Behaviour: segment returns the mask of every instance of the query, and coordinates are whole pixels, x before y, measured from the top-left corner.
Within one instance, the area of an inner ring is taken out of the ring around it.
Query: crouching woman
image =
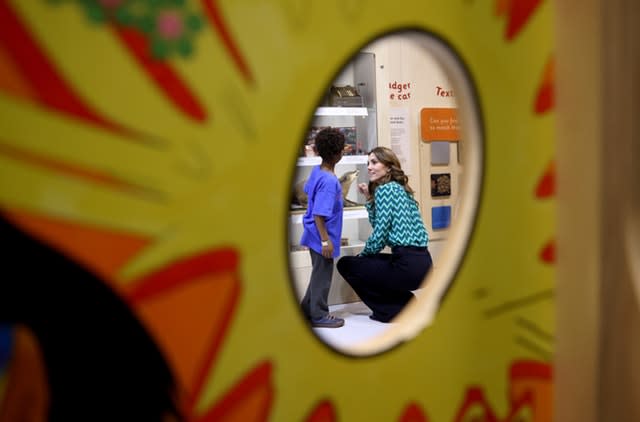
[[[384,147],[376,147],[369,153],[368,166],[369,183],[360,183],[357,188],[367,199],[366,207],[372,230],[363,250],[359,255],[341,257],[337,264],[338,271],[360,298],[373,311],[369,318],[382,322],[391,322],[414,296],[413,291],[420,287],[432,265],[432,259],[428,249],[429,238],[412,189],[396,155],[391,149]],[[391,253],[380,253],[386,246],[390,246]]]

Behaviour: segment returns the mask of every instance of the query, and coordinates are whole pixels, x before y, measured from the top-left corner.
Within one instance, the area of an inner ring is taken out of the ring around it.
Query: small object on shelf
[[[290,249],[292,252],[299,251],[304,251],[308,250],[308,248],[307,246],[299,245],[291,245]]]
[[[318,132],[327,127],[328,126],[312,126],[309,130],[305,138],[303,147],[301,152],[301,156],[308,157],[312,157],[317,156],[317,152],[315,148],[315,138]]]
[[[315,144],[306,144],[304,148],[304,156],[307,157],[312,157],[317,156],[317,154],[315,150]]]
[[[330,106],[339,107],[364,107],[364,103],[362,97],[356,88],[350,85],[343,86],[332,86],[330,90],[329,97],[329,102]]]
[[[357,145],[356,126],[352,126],[350,127],[335,127],[345,136],[345,148],[344,155],[352,155],[356,154],[358,150]]]
[[[306,178],[294,184],[294,188],[292,193],[291,204],[291,209],[302,208],[306,208],[308,203],[308,196],[304,190],[304,186],[308,180]]]
[[[343,238],[345,237],[341,238],[341,246],[349,246],[350,243],[348,238]]]

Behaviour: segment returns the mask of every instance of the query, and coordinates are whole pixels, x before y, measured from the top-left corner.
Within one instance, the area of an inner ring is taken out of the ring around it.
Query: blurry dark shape
[[[18,229],[0,213],[0,241],[2,245],[2,268],[4,274],[0,283],[0,323],[25,325],[35,335],[43,355],[50,391],[49,421],[85,420],[90,421],[181,421],[174,378],[161,352],[124,300],[95,275],[52,248]]]
[[[0,380],[4,374],[4,385],[0,395],[0,422],[13,422],[17,421],[30,422],[46,422],[49,409],[49,388],[41,349],[33,332],[27,326],[0,324]]]

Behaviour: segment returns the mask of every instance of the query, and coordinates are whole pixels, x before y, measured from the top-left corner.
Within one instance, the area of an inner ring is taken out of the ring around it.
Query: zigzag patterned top
[[[429,238],[416,201],[404,189],[399,183],[393,181],[376,187],[373,201],[365,205],[368,212],[369,221],[373,228],[373,232],[367,240],[364,248],[360,255],[370,255],[378,253],[387,245],[391,247],[396,246],[412,246],[427,247]]]

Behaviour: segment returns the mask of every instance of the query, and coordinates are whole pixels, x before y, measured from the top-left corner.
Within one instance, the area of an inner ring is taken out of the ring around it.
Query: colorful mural
[[[554,216],[553,113],[553,17],[550,2],[538,0],[496,0],[493,4],[466,0],[337,2],[174,0],[1,0],[0,9],[0,234],[5,274],[0,284],[0,420],[14,420],[24,359],[41,363],[47,379],[34,378],[50,420],[91,420],[286,421],[389,420],[407,421],[551,421],[552,403]],[[476,85],[485,133],[484,183],[475,227],[467,254],[433,324],[413,340],[384,353],[364,358],[345,357],[320,343],[300,317],[289,283],[286,230],[290,176],[316,100],[349,57],[377,36],[410,27],[437,34],[456,49]],[[26,340],[12,341],[17,331],[26,331]],[[32,347],[18,347],[30,338]]]

